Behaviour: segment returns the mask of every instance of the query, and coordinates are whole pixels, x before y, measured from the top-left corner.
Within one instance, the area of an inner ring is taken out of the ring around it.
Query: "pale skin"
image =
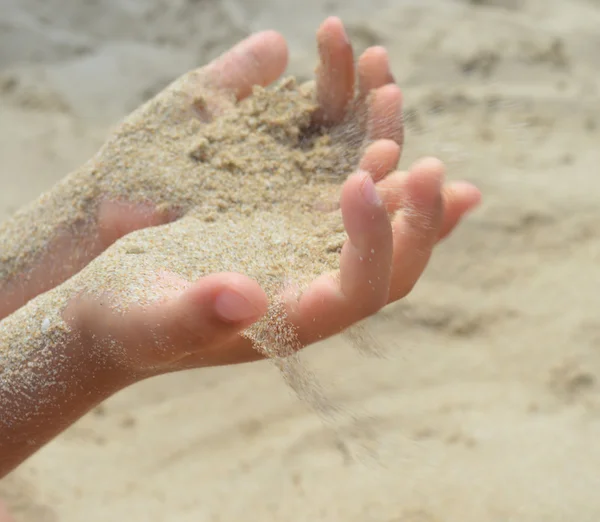
[[[407,295],[421,276],[437,243],[452,232],[463,216],[479,203],[480,191],[466,182],[444,183],[444,166],[436,159],[424,158],[404,172],[395,171],[403,146],[402,94],[392,78],[385,49],[376,46],[365,51],[355,63],[353,51],[340,20],[332,16],[323,23],[317,33],[320,63],[316,73],[319,124],[333,125],[341,121],[350,109],[365,112],[364,131],[372,143],[367,147],[356,170],[344,183],[339,201],[348,238],[341,253],[339,273],[321,275],[297,301],[288,303],[290,319],[297,327],[303,346],[333,335]],[[181,286],[182,290],[147,308],[133,309],[121,316],[92,299],[74,298],[63,314],[75,334],[66,346],[54,346],[52,352],[68,353],[72,366],[66,370],[66,380],[79,382],[77,390],[56,391],[44,412],[35,411],[39,403],[10,395],[10,385],[0,391],[0,404],[32,412],[9,426],[0,427],[0,474],[1,478],[96,405],[123,388],[154,375],[193,368],[249,362],[262,357],[240,333],[267,312],[267,297],[259,285],[242,274],[218,273]],[[71,260],[63,263],[39,261],[27,270],[34,275],[17,290],[12,281],[0,282],[0,318],[6,317],[29,300],[68,279],[120,237],[134,230],[167,222],[171,218],[149,208],[105,201],[99,208],[96,231],[86,256],[72,256],[79,237],[63,235],[50,246],[48,258]],[[253,35],[201,70],[216,86],[234,91],[239,100],[250,95],[253,84],[268,86],[283,74],[287,64],[287,47],[281,35],[269,31]],[[118,339],[134,358],[106,361],[101,371],[89,356],[89,344],[104,338]],[[146,326],[158,322],[171,343],[167,354],[156,354]],[[410,203],[411,213],[396,212]],[[0,522],[9,520],[0,507]],[[359,94],[354,100],[355,84]]]

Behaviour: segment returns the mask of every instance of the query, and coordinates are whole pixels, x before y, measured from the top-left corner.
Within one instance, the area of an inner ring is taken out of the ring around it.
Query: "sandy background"
[[[485,204],[438,253],[411,298],[367,322],[388,355],[387,360],[357,358],[343,337],[306,350],[304,358],[330,386],[330,399],[356,413],[356,421],[337,425],[341,438],[290,393],[270,363],[192,372],[151,380],[123,392],[83,419],[0,484],[0,493],[20,521],[188,521],[501,522],[597,522],[600,518],[600,169],[600,2],[596,0],[362,1],[212,0],[0,0],[0,217],[5,217],[94,153],[111,125],[175,76],[215,56],[248,33],[266,27],[282,31],[292,48],[291,72],[307,78],[315,65],[314,32],[324,14],[341,14],[358,49],[378,42],[389,47],[395,76],[405,91],[408,128],[404,166],[421,154],[436,154],[449,163],[449,177],[474,180],[484,192]],[[362,441],[374,452],[377,462],[356,463],[349,457]]]

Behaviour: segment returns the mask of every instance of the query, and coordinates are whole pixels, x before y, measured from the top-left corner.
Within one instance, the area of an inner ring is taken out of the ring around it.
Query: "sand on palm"
[[[204,109],[209,90],[192,100],[183,88],[171,87],[128,117],[94,158],[1,227],[0,235],[2,258],[0,280],[17,275],[46,249],[50,240],[75,223],[93,230],[99,201],[105,199],[152,203],[162,210],[181,217],[169,224],[137,231],[120,239],[79,273],[52,291],[37,297],[2,323],[2,358],[5,383],[10,372],[23,373],[23,389],[56,385],[50,380],[32,383],[31,360],[43,365],[49,345],[59,343],[70,332],[61,315],[70,298],[82,291],[99,296],[110,297],[117,311],[124,312],[131,305],[146,306],[165,295],[165,273],[174,273],[190,281],[214,272],[237,271],[257,280],[266,291],[271,303],[268,315],[246,332],[260,351],[275,358],[291,354],[297,347],[295,332],[287,322],[281,306],[281,293],[290,282],[301,289],[319,274],[339,268],[339,252],[346,237],[339,210],[324,210],[338,197],[341,184],[355,166],[360,147],[356,147],[357,132],[341,131],[329,134],[311,124],[316,107],[312,85],[299,86],[289,78],[273,89],[256,88],[252,96],[207,123],[189,108]]]

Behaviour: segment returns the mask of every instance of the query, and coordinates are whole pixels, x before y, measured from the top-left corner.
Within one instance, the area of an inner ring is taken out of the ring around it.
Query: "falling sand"
[[[312,123],[316,107],[313,84],[298,86],[292,78],[271,89],[255,88],[253,95],[236,105],[230,104],[215,118],[207,118],[207,99],[229,103],[209,90],[192,100],[187,94],[190,85],[175,84],[137,110],[122,123],[97,156],[0,228],[2,258],[0,280],[13,277],[42,253],[52,239],[75,223],[79,229],[95,230],[99,200],[151,203],[167,215],[179,217],[168,224],[144,229],[121,238],[74,277],[49,292],[38,297],[4,321],[1,332],[5,375],[12,371],[22,372],[24,389],[58,385],[50,379],[35,383],[30,365],[43,363],[49,341],[59,342],[70,332],[61,315],[71,297],[81,292],[107,298],[122,312],[132,305],[147,306],[167,293],[165,273],[173,273],[190,282],[210,273],[229,271],[242,273],[256,280],[266,291],[271,304],[267,315],[244,334],[252,340],[257,350],[277,361],[291,386],[306,396],[321,413],[328,409],[309,373],[292,372],[286,358],[299,347],[293,327],[287,323],[282,305],[282,293],[290,284],[300,290],[318,275],[339,268],[339,253],[346,237],[337,203],[342,183],[355,167],[365,138],[356,120],[326,132]]]

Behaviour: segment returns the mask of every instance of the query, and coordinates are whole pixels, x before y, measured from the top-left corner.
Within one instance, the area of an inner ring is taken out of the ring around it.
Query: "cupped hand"
[[[154,375],[191,368],[248,362],[264,357],[242,333],[266,313],[269,302],[263,289],[246,275],[234,273],[212,274],[192,282],[170,273],[156,274],[154,293],[163,296],[150,304],[121,306],[115,294],[105,298],[80,293],[71,298],[62,313],[69,335],[47,339],[37,331],[36,319],[28,323],[30,310],[46,311],[44,298],[76,279],[74,275],[94,261],[101,270],[104,251],[119,238],[140,229],[169,223],[180,216],[151,203],[107,199],[77,201],[94,216],[85,223],[66,217],[37,256],[22,256],[20,247],[31,248],[26,237],[11,251],[3,250],[0,265],[0,331],[0,400],[4,409],[0,421],[0,478],[104,399],[125,386]],[[343,185],[339,204],[348,238],[340,254],[340,270],[318,277],[299,298],[284,297],[288,321],[296,328],[298,348],[335,334],[408,294],[424,271],[433,249],[480,200],[479,190],[465,182],[444,184],[444,165],[432,158],[423,159],[404,172],[395,171],[403,147],[402,96],[391,75],[385,49],[376,46],[366,50],[355,64],[352,49],[340,20],[330,17],[320,27],[317,37],[320,60],[316,81],[318,108],[314,115],[315,125],[332,126],[354,119],[353,126],[360,129],[362,157]],[[254,85],[268,86],[282,74],[288,61],[285,40],[273,31],[253,35],[204,68],[186,74],[123,121],[103,149],[119,152],[133,126],[127,127],[131,119],[148,123],[146,149],[137,152],[157,173],[171,165],[154,152],[168,132],[156,116],[167,118],[169,126],[193,117],[190,133],[201,132],[202,122],[211,121],[238,101],[250,95]],[[2,226],[13,237],[20,237],[23,221],[43,219],[43,197],[40,204],[27,209]],[[40,349],[10,351],[23,343],[22,319],[33,327],[31,341]],[[215,91],[234,93],[231,98],[207,96],[207,84]],[[22,305],[43,293],[31,306]],[[102,162],[102,150],[95,160]]]
[[[315,124],[332,126],[355,117],[367,146],[355,173],[350,175],[343,187],[340,204],[348,239],[341,252],[339,272],[319,277],[299,299],[287,302],[289,321],[296,326],[301,346],[337,333],[406,295],[419,279],[437,242],[451,232],[463,215],[479,203],[479,190],[466,183],[443,184],[443,164],[431,158],[421,160],[405,172],[395,171],[403,146],[402,95],[393,80],[385,49],[376,46],[365,51],[354,66],[353,51],[340,20],[331,17],[322,24],[317,35],[320,63],[317,73],[316,91],[319,109],[315,114]],[[267,311],[267,296],[256,282],[241,274],[212,274],[194,282],[175,280],[165,298],[147,307],[132,306],[123,314],[99,299],[79,296],[72,300],[63,315],[76,334],[69,353],[91,354],[90,347],[109,339],[123,347],[123,361],[110,361],[109,367],[126,367],[132,381],[152,375],[196,367],[249,362],[262,356],[241,333]],[[28,281],[6,281],[3,287],[5,316],[31,298],[65,281],[120,237],[141,228],[163,224],[177,217],[150,206],[106,200],[97,205],[96,230],[61,234],[33,266],[27,267]],[[262,32],[247,39],[204,68],[188,73],[167,88],[167,92],[178,91],[180,103],[208,122],[229,106],[222,98],[203,99],[201,107],[194,92],[200,78],[216,89],[233,92],[238,101],[251,94],[253,85],[268,86],[282,74],[288,61],[285,40],[275,32]],[[162,93],[157,98],[175,99]]]

